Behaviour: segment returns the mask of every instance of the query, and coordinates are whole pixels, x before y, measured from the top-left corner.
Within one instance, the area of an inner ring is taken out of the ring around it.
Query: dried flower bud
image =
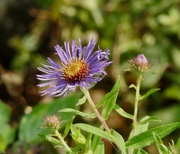
[[[43,126],[53,129],[59,129],[60,127],[60,120],[58,116],[56,115],[54,115],[50,116],[52,115],[47,115],[46,117],[45,115]]]
[[[129,61],[132,67],[131,69],[136,72],[139,73],[141,73],[147,71],[149,67],[149,62],[144,55],[145,54],[139,54],[138,56],[130,60]]]

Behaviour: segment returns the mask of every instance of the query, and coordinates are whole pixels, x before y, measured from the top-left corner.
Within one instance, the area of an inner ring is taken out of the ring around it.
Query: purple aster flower
[[[82,48],[81,41],[79,38],[79,47],[74,40],[73,42],[72,40],[71,49],[69,43],[70,42],[64,42],[64,49],[58,45],[55,46],[56,53],[59,57],[61,62],[57,63],[52,60],[53,59],[47,58],[47,62],[51,65],[48,65],[42,64],[43,67],[38,67],[39,70],[45,74],[41,74],[37,75],[37,79],[38,79],[45,82],[38,85],[39,87],[43,87],[46,89],[42,91],[41,92],[42,95],[55,96],[63,96],[67,95],[70,91],[75,91],[76,87],[78,87],[88,89],[93,85],[103,79],[106,74],[105,70],[103,69],[111,63],[109,60],[108,55],[110,51],[109,49],[106,49],[103,53],[102,50],[98,48],[98,50],[93,52],[96,42],[93,40],[90,41],[87,46],[83,47]]]

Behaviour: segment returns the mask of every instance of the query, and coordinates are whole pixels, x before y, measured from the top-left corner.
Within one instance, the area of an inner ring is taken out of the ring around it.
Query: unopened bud
[[[58,116],[56,115],[54,115],[50,116],[52,115],[48,115],[46,116],[45,116],[43,125],[46,127],[53,129],[59,129],[60,127],[60,120]]]
[[[80,145],[84,145],[86,143],[86,139],[82,134],[80,130],[80,129],[75,128],[77,127],[71,126],[71,131],[72,135],[71,133],[73,140],[74,140],[76,144]]]
[[[132,67],[131,70],[136,71],[134,72],[141,73],[147,71],[149,67],[149,62],[144,55],[145,54],[139,54],[138,56],[130,60],[129,61]]]

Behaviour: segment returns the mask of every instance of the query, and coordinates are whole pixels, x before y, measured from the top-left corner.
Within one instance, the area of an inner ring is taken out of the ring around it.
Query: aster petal
[[[48,58],[47,59],[47,60],[49,63],[50,64],[55,68],[59,69],[60,68],[58,64],[53,61],[52,59]]]
[[[76,46],[77,53],[77,57],[80,59],[82,59],[83,55],[83,50],[80,38],[79,41],[79,46]]]
[[[50,71],[41,67],[37,67],[38,70],[40,71],[48,74],[49,72]]]
[[[96,44],[96,42],[92,39],[87,46],[87,47],[84,48],[84,60],[87,60],[88,58],[91,54]]]
[[[68,64],[68,59],[67,55],[62,48],[58,45],[55,46],[55,50],[56,50],[59,57],[63,64]]]
[[[67,42],[64,42],[65,52],[66,50],[67,59],[71,59],[71,57],[72,59],[70,50],[69,46],[69,42],[65,43]]]
[[[74,58],[78,55],[77,50],[78,50],[76,46],[76,43],[73,39],[72,44],[72,57]]]

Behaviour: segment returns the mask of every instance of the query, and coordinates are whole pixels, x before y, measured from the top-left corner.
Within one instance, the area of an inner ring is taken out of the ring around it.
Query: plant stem
[[[139,75],[137,79],[136,92],[135,99],[134,112],[133,125],[132,136],[133,138],[136,134],[137,119],[138,111],[138,105],[140,93],[140,86],[142,79],[142,75]],[[133,148],[130,153],[133,154]]]
[[[88,90],[87,90],[83,88],[80,90],[83,92],[87,99],[93,110],[96,115],[96,116],[104,127],[107,132],[110,132],[110,130],[105,121],[103,117],[101,116],[94,103],[92,100]]]
[[[72,151],[68,145],[66,143],[62,137],[61,134],[60,135],[57,129],[55,129],[55,134],[61,142],[63,146],[67,149],[68,152],[72,153]]]

